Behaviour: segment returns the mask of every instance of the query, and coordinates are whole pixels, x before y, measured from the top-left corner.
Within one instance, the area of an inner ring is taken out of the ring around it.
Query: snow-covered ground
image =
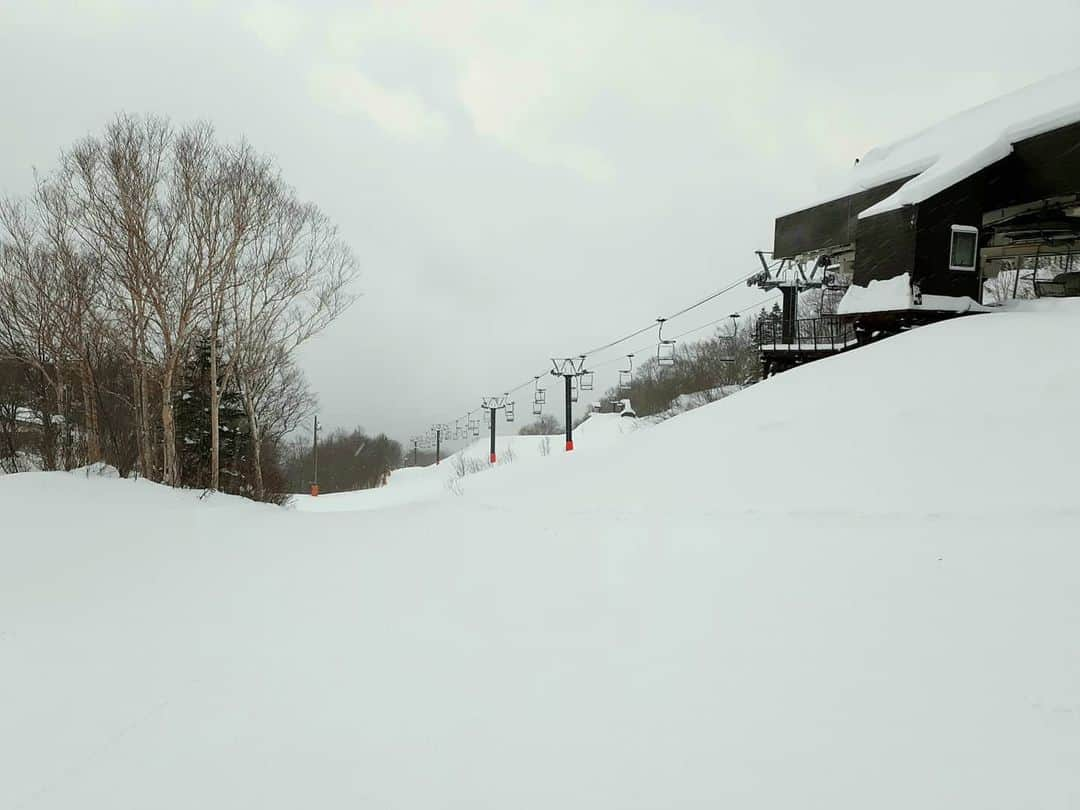
[[[553,463],[553,457],[560,457],[564,454],[565,436],[529,436],[496,434],[497,467],[492,469],[489,462],[490,436],[477,439],[459,451],[451,454],[438,465],[397,470],[392,473],[386,486],[380,488],[316,496],[295,495],[288,506],[303,511],[350,511],[380,509],[405,505],[461,493],[469,476],[490,472],[505,465],[529,465],[540,462]],[[575,448],[582,453],[602,451],[640,427],[638,420],[611,414],[593,414],[574,431]]]
[[[515,461],[447,487],[444,469],[412,471],[377,493],[323,497],[288,510],[95,476],[33,473],[0,478],[0,808],[705,808],[1068,808],[1080,806],[1080,553],[1080,434],[1072,424],[1080,408],[1080,306],[1062,300],[939,324],[793,371],[663,423],[623,435],[601,421],[592,448],[583,425],[575,453],[514,451]],[[409,476],[433,479],[426,493],[391,499],[390,492],[423,488]]]

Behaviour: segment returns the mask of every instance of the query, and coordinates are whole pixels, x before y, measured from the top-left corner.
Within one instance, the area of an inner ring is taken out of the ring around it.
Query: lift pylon
[[[483,397],[481,408],[489,411],[490,415],[490,451],[489,460],[492,465],[497,464],[496,445],[496,414],[498,410],[506,410],[509,405],[509,410],[507,414],[507,421],[512,422],[514,417],[513,408],[513,404],[509,399],[508,393],[500,397]]]
[[[565,389],[565,408],[566,452],[574,450],[572,431],[572,404],[578,400],[578,380],[584,371],[584,355],[576,359],[571,357],[565,358],[552,358],[553,367],[551,371],[552,376],[563,377]]]

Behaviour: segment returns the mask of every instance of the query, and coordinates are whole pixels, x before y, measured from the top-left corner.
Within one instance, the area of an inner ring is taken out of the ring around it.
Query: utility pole
[[[320,428],[317,415],[314,417],[313,430],[313,477],[311,485],[311,496],[315,497],[319,495],[318,474],[318,439]]]
[[[490,443],[489,460],[492,465],[497,463],[496,446],[496,412],[501,409],[505,409],[507,421],[512,422],[514,418],[513,413],[514,404],[509,399],[509,393],[499,397],[485,397],[482,401],[482,409],[490,411]]]
[[[574,449],[572,430],[572,403],[578,400],[576,381],[584,375],[589,374],[591,379],[591,373],[585,371],[584,366],[585,357],[576,358],[552,358],[553,368],[551,372],[552,376],[563,377],[565,386],[565,429],[566,439],[565,449],[568,453]]]
[[[435,445],[436,453],[435,462],[437,467],[440,464],[441,458],[440,459],[441,451],[441,437],[443,426],[441,425],[435,425]]]

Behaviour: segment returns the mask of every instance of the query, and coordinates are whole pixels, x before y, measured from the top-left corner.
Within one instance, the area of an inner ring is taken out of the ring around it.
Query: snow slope
[[[474,474],[475,467],[487,472],[491,440],[486,435],[443,459],[441,464],[418,468],[404,468],[393,472],[386,486],[380,488],[316,496],[296,495],[289,505],[302,511],[352,511],[378,509],[407,505],[454,494],[460,488],[451,485],[460,477]],[[565,435],[542,436],[500,435],[496,434],[496,455],[500,465],[513,464],[517,465],[538,463],[563,453]],[[593,414],[574,431],[575,447],[587,453],[605,449],[646,423],[612,414]]]
[[[1080,72],[1080,68],[1046,79],[978,106],[963,111],[925,130],[890,144],[872,149],[821,198],[800,206],[799,210],[908,177],[913,177],[893,194],[858,215],[863,218],[923,201],[980,170],[1008,156],[1016,142],[1080,121]]]
[[[1080,508],[1076,496],[1080,435],[1070,424],[1080,405],[1077,302],[1062,301],[935,325],[786,374],[598,449],[508,465],[465,479],[461,493],[368,511],[309,513],[167,490],[142,482],[35,473],[0,478],[5,530],[0,540],[0,805],[7,808],[661,808],[1070,808],[1080,805]]]

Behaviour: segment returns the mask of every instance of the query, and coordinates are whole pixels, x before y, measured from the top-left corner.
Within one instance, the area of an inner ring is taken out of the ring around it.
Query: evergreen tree
[[[175,403],[175,409],[181,486],[201,488],[209,487],[211,450],[210,428],[210,345],[208,337],[200,337],[194,344],[185,366]],[[221,487],[223,491],[240,494],[247,492],[250,454],[250,435],[241,397],[235,385],[229,381],[221,392],[219,414],[220,459]]]

